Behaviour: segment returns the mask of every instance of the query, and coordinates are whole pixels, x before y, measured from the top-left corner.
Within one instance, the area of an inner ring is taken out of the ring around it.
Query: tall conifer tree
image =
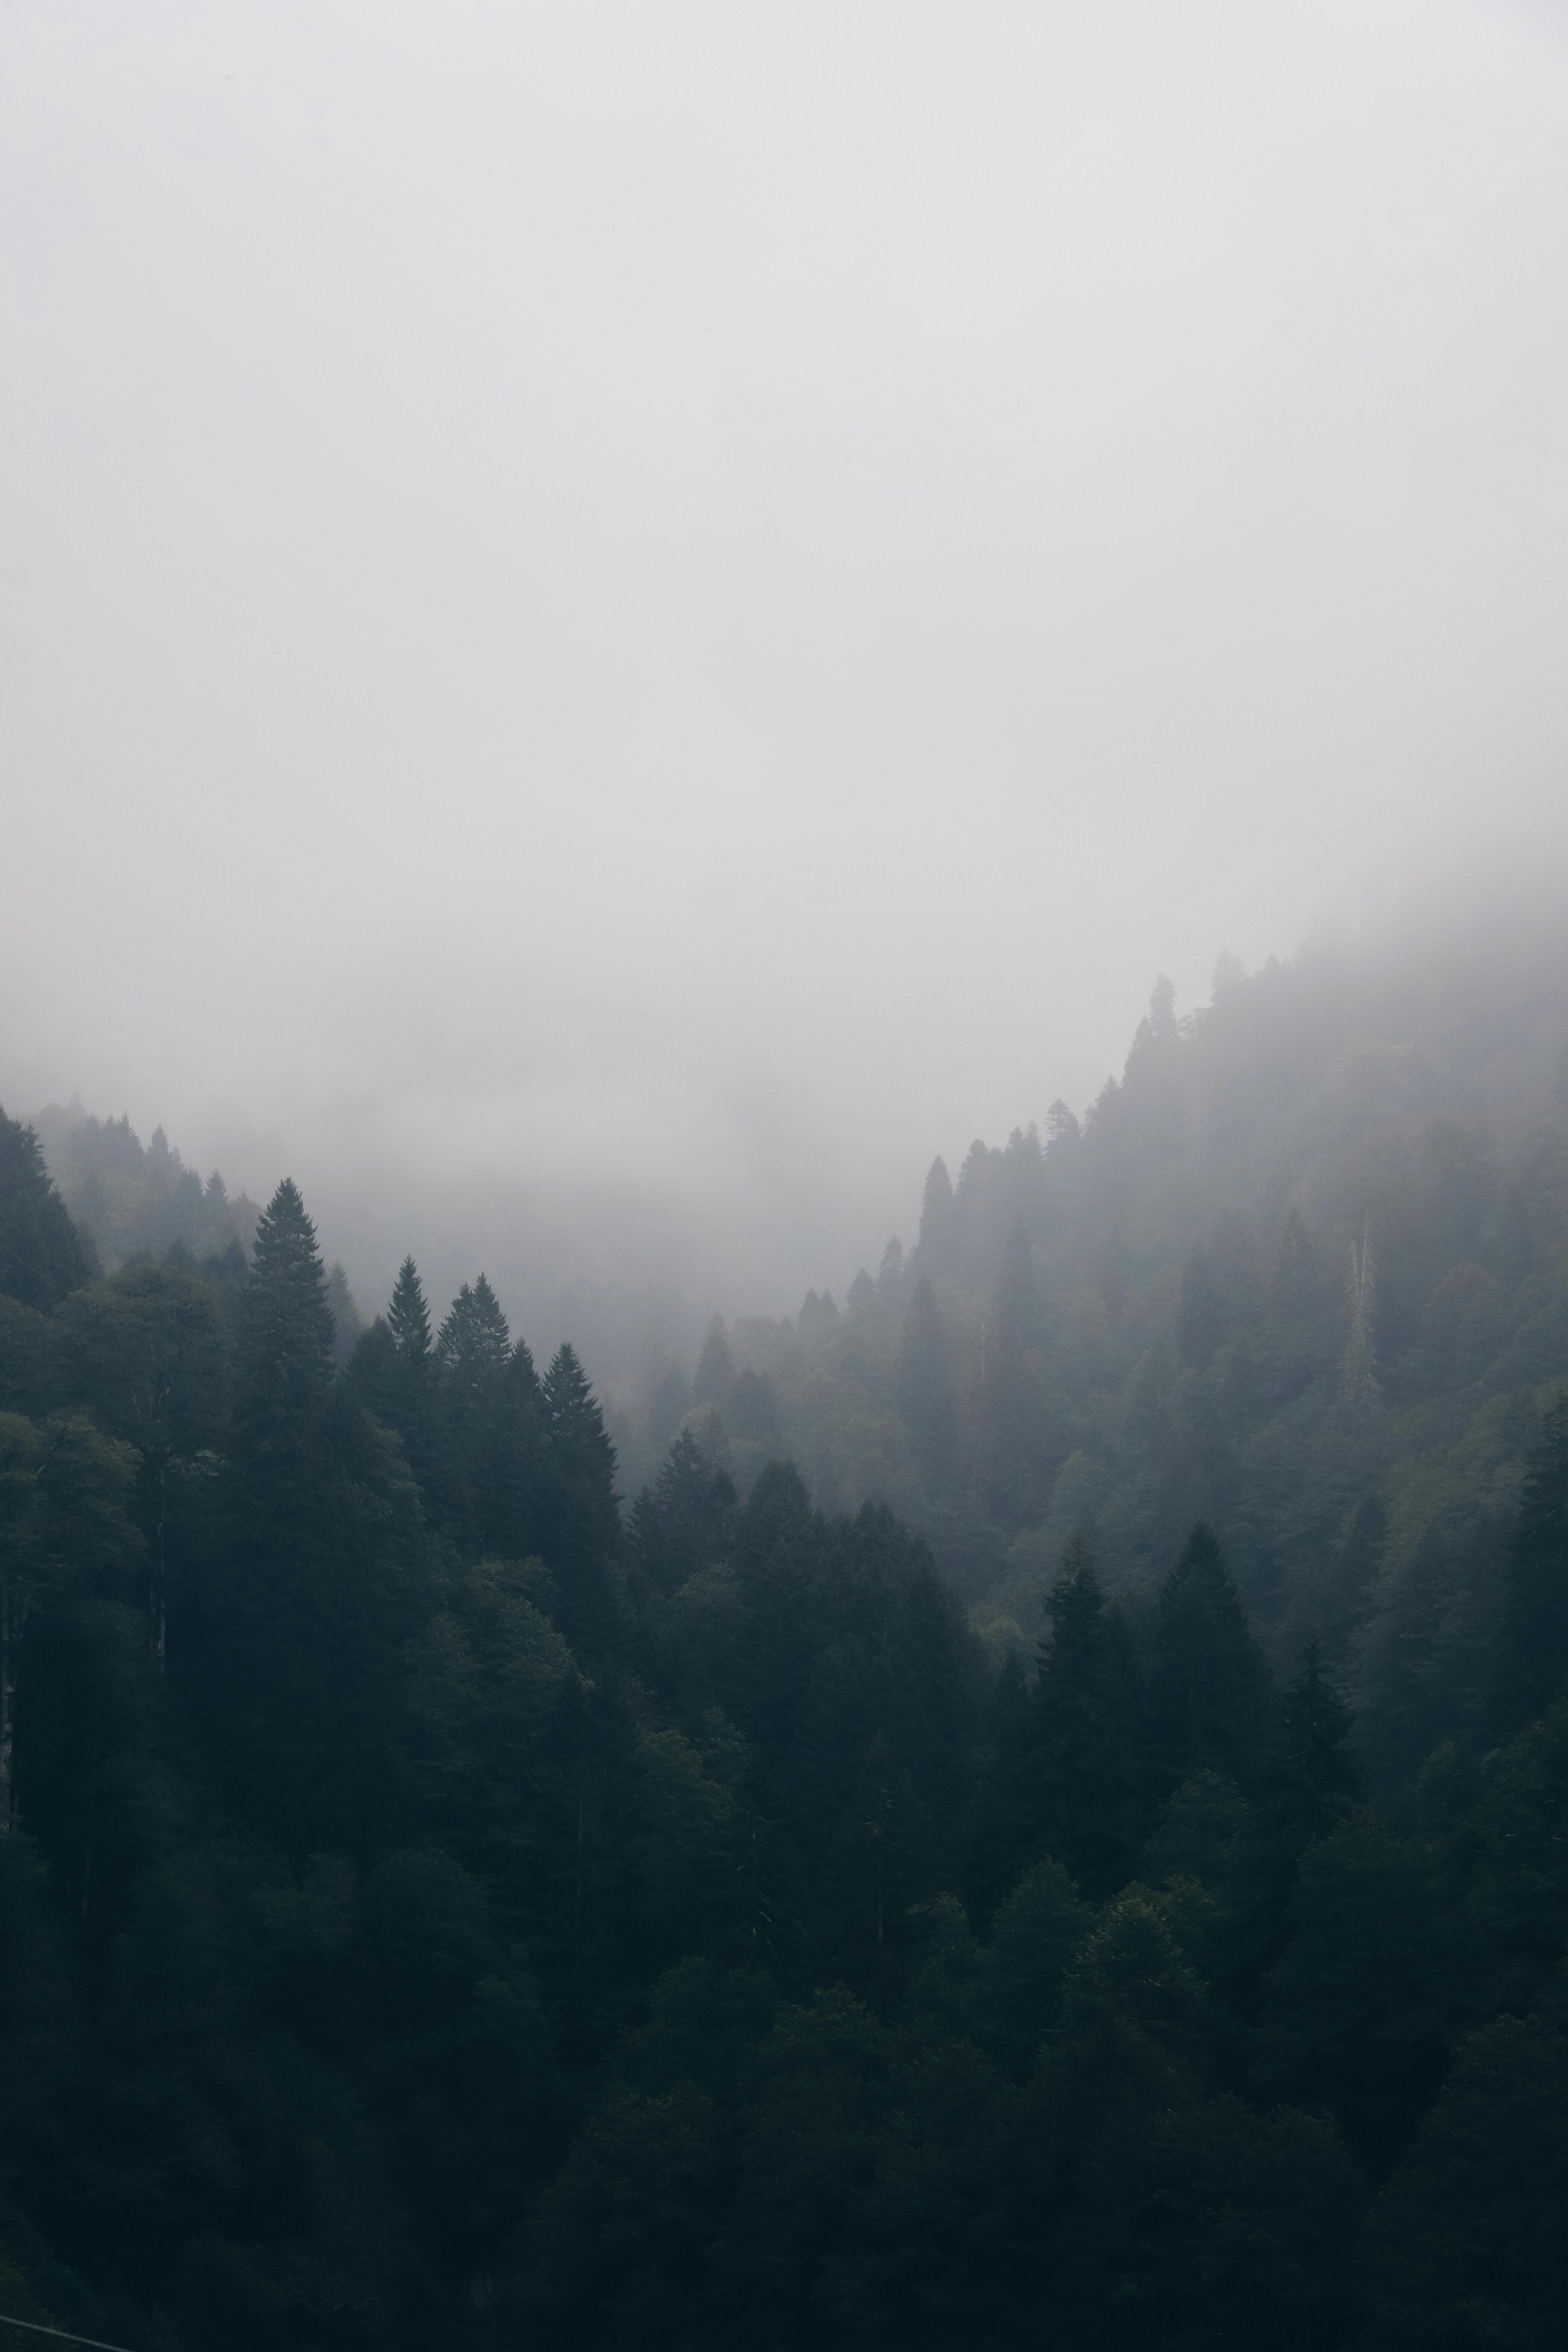
[[[1068,1545],[1063,1570],[1045,1603],[1052,1633],[1041,1645],[1034,1698],[1033,1770],[1036,1847],[1063,1864],[1089,1894],[1106,1895],[1122,1884],[1137,1845],[1140,1826],[1136,1772],[1137,1685],[1132,1643],[1120,1611],[1108,1603],[1091,1558],[1080,1537]]]
[[[899,1403],[917,1464],[928,1492],[939,1495],[955,1483],[959,1466],[959,1426],[956,1381],[951,1346],[928,1278],[920,1279],[906,1321],[899,1372]]]
[[[714,1405],[722,1414],[735,1378],[735,1364],[722,1316],[715,1315],[710,1318],[692,1383],[692,1402]]]
[[[926,1278],[955,1273],[958,1257],[958,1217],[952,1184],[943,1160],[939,1156],[932,1161],[924,1187],[916,1262],[920,1274]]]
[[[47,1309],[89,1278],[91,1272],[81,1238],[50,1178],[35,1131],[0,1112],[0,1295],[8,1295],[37,1309]]]
[[[470,1403],[496,1391],[510,1357],[510,1339],[506,1318],[485,1275],[481,1272],[472,1286],[464,1283],[441,1327],[436,1349],[447,1381],[455,1397]]]
[[[550,1366],[540,1392],[551,1471],[547,1562],[555,1576],[563,1629],[573,1644],[592,1653],[604,1651],[614,1641],[617,1619],[613,1570],[621,1538],[615,1486],[616,1457],[600,1407],[574,1348],[563,1342]]]
[[[402,1362],[410,1371],[422,1375],[431,1357],[431,1329],[429,1315],[416,1262],[411,1255],[405,1256],[399,1270],[386,1318]]]
[[[1202,1525],[1194,1528],[1159,1596],[1149,1702],[1152,1758],[1156,1777],[1164,1787],[1174,1787],[1200,1768],[1225,1773],[1245,1789],[1256,1778],[1266,1732],[1270,1694],[1269,1674],[1213,1533]]]
[[[257,1459],[276,1450],[296,1448],[323,1401],[332,1377],[335,1328],[328,1295],[328,1283],[313,1225],[293,1181],[283,1179],[258,1223],[237,1355],[235,1438],[240,1454]]]

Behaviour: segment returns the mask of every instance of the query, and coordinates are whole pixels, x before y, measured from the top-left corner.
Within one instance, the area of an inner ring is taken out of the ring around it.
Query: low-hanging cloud
[[[18,1108],[72,1089],[264,1184],[285,1159],[333,1199],[445,1197],[574,1201],[583,1258],[626,1256],[626,1198],[648,1207],[630,1259],[707,1281],[764,1224],[748,1274],[780,1296],[821,1247],[868,1248],[908,1215],[923,1160],[1093,1091],[1163,969],[1194,1002],[1222,944],[1250,961],[1484,856],[1536,866],[1562,839],[1568,559],[1568,43],[1558,11],[1463,5],[664,7],[37,5],[0,27],[4,308],[0,737],[7,782],[0,1084]]]

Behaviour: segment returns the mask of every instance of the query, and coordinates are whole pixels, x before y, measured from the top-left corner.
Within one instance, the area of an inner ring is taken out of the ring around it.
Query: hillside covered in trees
[[[744,1483],[775,1452],[797,1461],[826,1509],[884,1500],[921,1534],[992,1646],[1035,1641],[1040,1592],[1075,1531],[1091,1544],[1110,1589],[1141,1608],[1196,1520],[1215,1528],[1271,1660],[1285,1670],[1311,1635],[1378,1717],[1376,1770],[1410,1771],[1441,1738],[1476,1729],[1521,1483],[1542,1410],[1568,1367],[1568,970],[1549,931],[1489,928],[1473,940],[1358,949],[1322,944],[1247,978],[1223,959],[1210,1005],[1180,1021],[1162,982],[1126,1061],[1080,1121],[1064,1104],[999,1148],[974,1143],[952,1181],[940,1159],[929,1171],[918,1241],[858,1275],[842,1299],[814,1291],[793,1319],[716,1318],[696,1366],[663,1365],[612,1418],[626,1459],[648,1469],[683,1419]]]
[[[1185,1024],[1161,989],[1122,1075],[1090,1110],[931,1174],[916,1244],[784,1325],[739,1318],[606,1416],[570,1346],[537,1365],[479,1271],[444,1312],[406,1262],[383,1314],[355,1335],[288,1181],[250,1228],[184,1171],[88,1195],[99,1128],[68,1206],[29,1128],[0,1118],[0,2312],[152,2352],[369,2352],[369,2347],[1547,2347],[1568,2295],[1561,2217],[1568,2168],[1568,1016],[1547,952],[1503,962],[1314,956],[1221,984]]]

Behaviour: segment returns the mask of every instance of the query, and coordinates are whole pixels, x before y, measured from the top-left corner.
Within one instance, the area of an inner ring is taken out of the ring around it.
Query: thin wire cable
[[[80,2346],[92,2347],[92,2352],[127,2352],[127,2347],[109,2345],[99,2339],[92,2339],[72,2332],[26,2321],[0,2313],[0,2326],[13,2326],[51,2336]]]

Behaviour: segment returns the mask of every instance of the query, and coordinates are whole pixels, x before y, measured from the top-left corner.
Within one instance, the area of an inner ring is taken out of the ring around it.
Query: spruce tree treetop
[[[939,1156],[933,1161],[925,1181],[917,1255],[921,1274],[928,1276],[953,1272],[957,1260],[957,1215],[953,1189],[944,1160]]]
[[[510,1333],[506,1318],[485,1275],[481,1272],[472,1286],[464,1283],[441,1327],[436,1350],[449,1382],[457,1392],[473,1396],[493,1391],[505,1373],[510,1353]]]
[[[429,1315],[416,1262],[407,1255],[399,1270],[386,1318],[402,1361],[408,1369],[424,1368],[431,1354],[431,1330]]]
[[[735,1376],[735,1365],[723,1318],[716,1313],[710,1321],[692,1385],[692,1398],[695,1402],[713,1404],[722,1410]]]
[[[531,1353],[525,1340],[520,1336],[514,1343],[507,1364],[506,1385],[509,1398],[515,1404],[536,1402],[542,1396],[542,1387]]]
[[[285,1178],[258,1223],[252,1254],[247,1304],[247,1336],[252,1354],[258,1345],[268,1348],[300,1377],[323,1385],[330,1377],[335,1332],[328,1293],[328,1278],[317,1243],[315,1228],[295,1183]]]
[[[11,1119],[0,1109],[0,1293],[45,1312],[90,1276],[79,1234],[47,1172],[39,1141],[31,1128]]]
[[[1108,1605],[1095,1563],[1082,1535],[1075,1532],[1066,1547],[1061,1572],[1045,1599],[1044,1608],[1051,1631],[1037,1645],[1039,1687],[1071,1682],[1100,1631]]]
[[[619,1611],[609,1568],[622,1540],[615,1484],[616,1459],[600,1406],[573,1347],[563,1342],[541,1383],[540,1398],[554,1483],[542,1551],[556,1580],[562,1629],[575,1649],[597,1654],[614,1639]]]
[[[551,1363],[542,1386],[542,1395],[552,1440],[558,1446],[597,1451],[602,1445],[613,1464],[614,1451],[605,1429],[604,1415],[574,1348],[563,1341]]]
[[[300,1416],[309,1414],[325,1395],[332,1376],[335,1327],[328,1295],[328,1281],[312,1223],[295,1183],[285,1178],[258,1222],[249,1277],[243,1297],[243,1320],[237,1368],[237,1432],[246,1444],[265,1446]]]
[[[1058,1097],[1048,1108],[1046,1118],[1046,1156],[1052,1160],[1060,1160],[1070,1155],[1081,1145],[1082,1136],[1079,1121],[1063,1099]]]
[[[1159,1596],[1150,1698],[1151,1728],[1157,1768],[1173,1787],[1201,1768],[1227,1774],[1245,1789],[1258,1769],[1271,1692],[1268,1671],[1212,1530],[1201,1524],[1194,1528]]]

